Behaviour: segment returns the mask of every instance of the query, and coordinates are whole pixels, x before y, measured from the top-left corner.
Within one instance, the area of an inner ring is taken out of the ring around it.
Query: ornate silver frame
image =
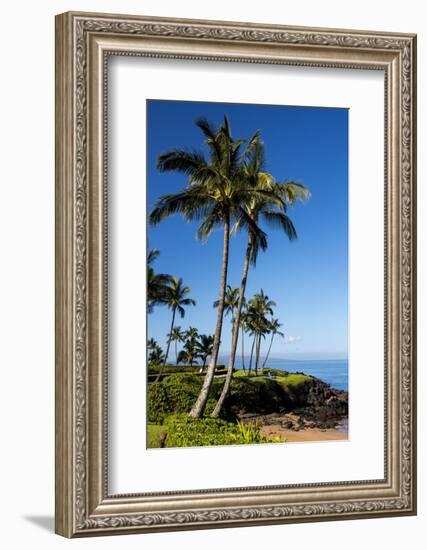
[[[56,17],[56,512],[56,532],[66,537],[344,519],[416,514],[416,321],[416,192],[415,188],[416,52],[416,35],[323,29],[82,13],[66,13]],[[107,55],[131,55],[254,63],[293,64],[322,67],[366,68],[385,71],[386,252],[386,374],[385,479],[354,482],[126,495],[107,494],[105,327],[105,175],[106,59]]]

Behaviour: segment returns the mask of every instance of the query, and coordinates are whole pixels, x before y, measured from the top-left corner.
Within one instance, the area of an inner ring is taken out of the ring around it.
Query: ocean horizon
[[[329,384],[334,388],[339,390],[348,391],[348,359],[290,359],[270,357],[265,367],[275,368],[292,372],[302,372],[315,377]],[[240,357],[236,357],[235,368],[239,370],[243,368],[241,355]],[[220,356],[218,363],[224,362],[227,365],[228,356]],[[249,362],[249,357],[245,357],[245,367],[248,368]],[[260,366],[262,366],[264,358],[260,362]]]

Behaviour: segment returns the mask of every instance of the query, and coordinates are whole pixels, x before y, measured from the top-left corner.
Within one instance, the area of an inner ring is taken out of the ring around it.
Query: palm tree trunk
[[[203,362],[202,366],[201,366],[199,371],[201,374],[204,370],[206,365],[207,357],[208,356],[205,356]]]
[[[231,322],[231,329],[232,339],[233,341],[235,326],[235,318],[232,313]]]
[[[224,385],[220,396],[211,416],[214,417],[218,417],[222,409],[225,400],[229,392],[233,373],[238,342],[241,313],[243,306],[248,273],[252,246],[252,239],[249,237],[245,255],[242,277],[239,294],[239,297],[232,329],[232,344],[227,373]]]
[[[261,334],[259,334],[257,338],[256,351],[255,373],[255,377],[256,376],[258,375],[258,371],[260,352],[261,338]]]
[[[252,368],[253,355],[254,351],[254,347],[255,343],[256,335],[255,335],[253,340],[251,349],[250,358],[248,373],[248,376],[250,376]]]
[[[242,347],[242,367],[243,371],[247,370],[245,368],[244,351],[244,328],[243,324],[241,329]]]
[[[264,361],[262,366],[262,370],[264,370],[266,364],[270,353],[274,337],[274,333],[272,333],[272,334],[269,347]]]
[[[228,268],[229,248],[230,226],[230,219],[228,214],[224,221],[224,228],[223,251],[222,266],[218,312],[212,352],[203,384],[198,397],[190,412],[190,416],[196,418],[200,418],[203,414],[206,405],[213,380],[220,346],[223,320]]]
[[[178,365],[178,361],[177,346],[178,341],[176,339],[175,341],[175,347],[174,345],[175,349],[176,365]]]
[[[172,336],[172,332],[174,325],[175,320],[176,308],[174,308],[173,311],[171,325],[166,350],[165,357],[162,368],[160,369],[157,377],[156,378],[155,382],[159,381],[162,374],[168,358],[169,352]]]
[[[164,365],[166,365],[169,353],[171,341],[172,339],[172,333],[174,326],[176,312],[176,308],[174,308],[173,311],[171,324],[167,346],[165,356]]]

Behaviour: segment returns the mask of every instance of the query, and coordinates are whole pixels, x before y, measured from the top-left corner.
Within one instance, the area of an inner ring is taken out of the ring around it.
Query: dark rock
[[[227,403],[228,407],[238,418],[249,421],[258,419],[263,425],[270,425],[279,424],[286,429],[300,430],[309,427],[323,429],[335,428],[341,420],[346,419],[348,415],[348,393],[333,388],[328,384],[317,378],[311,377],[295,388],[290,387],[285,388],[274,380],[269,380],[264,384],[251,384],[250,379],[240,379],[235,386],[235,390],[228,399]],[[236,390],[244,391],[244,400],[241,396]]]
[[[293,422],[290,420],[286,420],[282,422],[281,423],[282,427],[286,429],[292,429],[293,427]]]

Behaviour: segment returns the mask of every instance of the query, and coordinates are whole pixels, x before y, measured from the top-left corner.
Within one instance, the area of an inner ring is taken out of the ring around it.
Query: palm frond
[[[149,265],[153,263],[156,258],[160,255],[160,251],[157,249],[153,249],[149,251],[147,258],[147,264]]]
[[[175,171],[191,176],[202,167],[206,165],[206,161],[202,152],[198,151],[194,151],[192,152],[180,149],[176,149],[164,153],[159,156],[157,160],[157,168],[160,172]]]
[[[185,311],[184,307],[183,307],[180,305],[179,304],[176,308],[181,318],[184,318],[185,316]]]
[[[221,206],[216,204],[205,217],[198,229],[196,235],[199,240],[206,240],[210,235],[214,229],[220,227],[223,223],[224,218]]]
[[[202,132],[206,139],[206,143],[210,149],[214,162],[215,163],[219,163],[221,158],[221,149],[218,143],[217,138],[217,130],[205,117],[201,117],[196,120],[196,124]]]
[[[195,300],[190,298],[188,298],[181,300],[180,304],[187,306],[191,305],[194,306],[196,305],[196,301]]]
[[[238,224],[239,228],[245,228],[250,232],[252,241],[251,258],[251,263],[255,266],[257,258],[260,248],[263,252],[267,249],[268,245],[267,235],[247,212],[244,208],[239,208],[239,215]]]
[[[282,212],[274,211],[269,211],[267,210],[262,212],[262,215],[266,222],[273,227],[277,228],[282,229],[289,239],[289,240],[293,240],[297,239],[297,235],[296,230],[291,220],[287,215]]]
[[[260,130],[256,130],[256,131],[252,136],[246,143],[246,146],[242,154],[242,162],[246,162],[255,143],[261,139],[260,136]]]
[[[309,189],[303,184],[291,181],[281,183],[276,183],[275,187],[278,191],[285,199],[289,204],[293,205],[296,200],[304,201],[309,199],[311,196]]]
[[[175,194],[169,194],[161,196],[156,203],[149,217],[150,223],[154,225],[158,224],[165,218],[174,214],[181,214],[190,221],[201,219],[209,208],[212,201],[206,194],[206,190],[201,186],[193,186]]]

